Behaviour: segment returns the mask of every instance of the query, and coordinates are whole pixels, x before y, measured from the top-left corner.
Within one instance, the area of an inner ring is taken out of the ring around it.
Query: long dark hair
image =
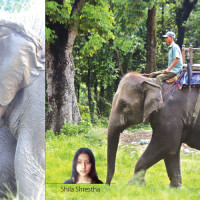
[[[91,150],[87,148],[80,148],[75,154],[73,160],[72,169],[72,173],[71,178],[72,182],[77,183],[78,179],[78,175],[79,175],[76,169],[77,164],[78,156],[83,153],[89,155],[89,158],[90,162],[92,165],[90,173],[88,175],[92,180],[91,184],[92,183],[97,183],[99,179],[98,178],[95,166],[95,159],[93,154]]]

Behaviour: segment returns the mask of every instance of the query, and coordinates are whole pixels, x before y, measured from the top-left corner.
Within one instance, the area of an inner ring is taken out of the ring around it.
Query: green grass
[[[62,135],[58,136],[54,136],[52,132],[47,132],[46,143],[46,200],[61,200],[69,199],[73,200],[80,199],[118,199],[122,200],[131,199],[139,199],[144,200],[148,199],[158,200],[162,199],[167,200],[184,200],[188,199],[195,200],[200,199],[200,154],[191,154],[186,156],[181,153],[181,163],[183,184],[183,188],[177,189],[168,188],[169,182],[163,160],[152,167],[147,171],[145,179],[146,181],[146,186],[131,185],[127,185],[127,183],[133,175],[135,164],[141,154],[133,145],[125,146],[120,144],[118,149],[115,174],[114,175],[111,186],[105,185],[72,185],[62,184],[65,180],[70,178],[72,169],[72,162],[74,154],[79,148],[84,147],[90,148],[94,152],[96,163],[96,169],[100,180],[102,180],[105,184],[106,174],[106,156],[107,146],[106,148],[107,141],[103,129],[92,129],[86,134],[81,134],[70,136]],[[90,191],[83,191],[84,188]],[[78,191],[80,187],[82,191]]]

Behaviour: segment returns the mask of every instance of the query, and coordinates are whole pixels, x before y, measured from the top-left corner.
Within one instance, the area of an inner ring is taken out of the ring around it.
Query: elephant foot
[[[181,176],[178,176],[170,179],[171,182],[169,186],[167,187],[172,188],[181,188],[182,186]]]
[[[168,185],[168,188],[183,188],[182,184],[176,185],[170,183],[170,185]]]
[[[146,185],[144,177],[145,173],[145,171],[141,171],[139,172],[138,172],[135,174],[134,175],[129,181],[128,184],[133,184],[144,185],[145,186]]]
[[[171,184],[167,187],[172,188],[182,188],[183,187],[181,183],[176,184],[178,183],[174,184],[175,183],[169,183]]]

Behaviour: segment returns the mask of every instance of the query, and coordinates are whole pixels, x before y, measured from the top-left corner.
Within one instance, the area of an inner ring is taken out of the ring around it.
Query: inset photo
[[[14,0],[10,1],[2,0],[0,2],[0,199],[41,200],[45,200],[45,0]]]

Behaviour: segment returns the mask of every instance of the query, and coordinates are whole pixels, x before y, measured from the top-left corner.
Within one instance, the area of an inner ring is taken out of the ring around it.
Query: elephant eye
[[[119,102],[118,110],[120,111],[127,112],[130,110],[130,105],[126,100],[122,99],[120,99]]]
[[[122,108],[126,106],[126,101],[124,99],[120,99],[119,102],[119,107]]]
[[[4,40],[9,36],[6,34],[0,34],[0,39],[4,39]]]
[[[2,39],[3,38],[4,39],[8,37],[9,35],[9,29],[4,27],[0,27],[0,38]]]

